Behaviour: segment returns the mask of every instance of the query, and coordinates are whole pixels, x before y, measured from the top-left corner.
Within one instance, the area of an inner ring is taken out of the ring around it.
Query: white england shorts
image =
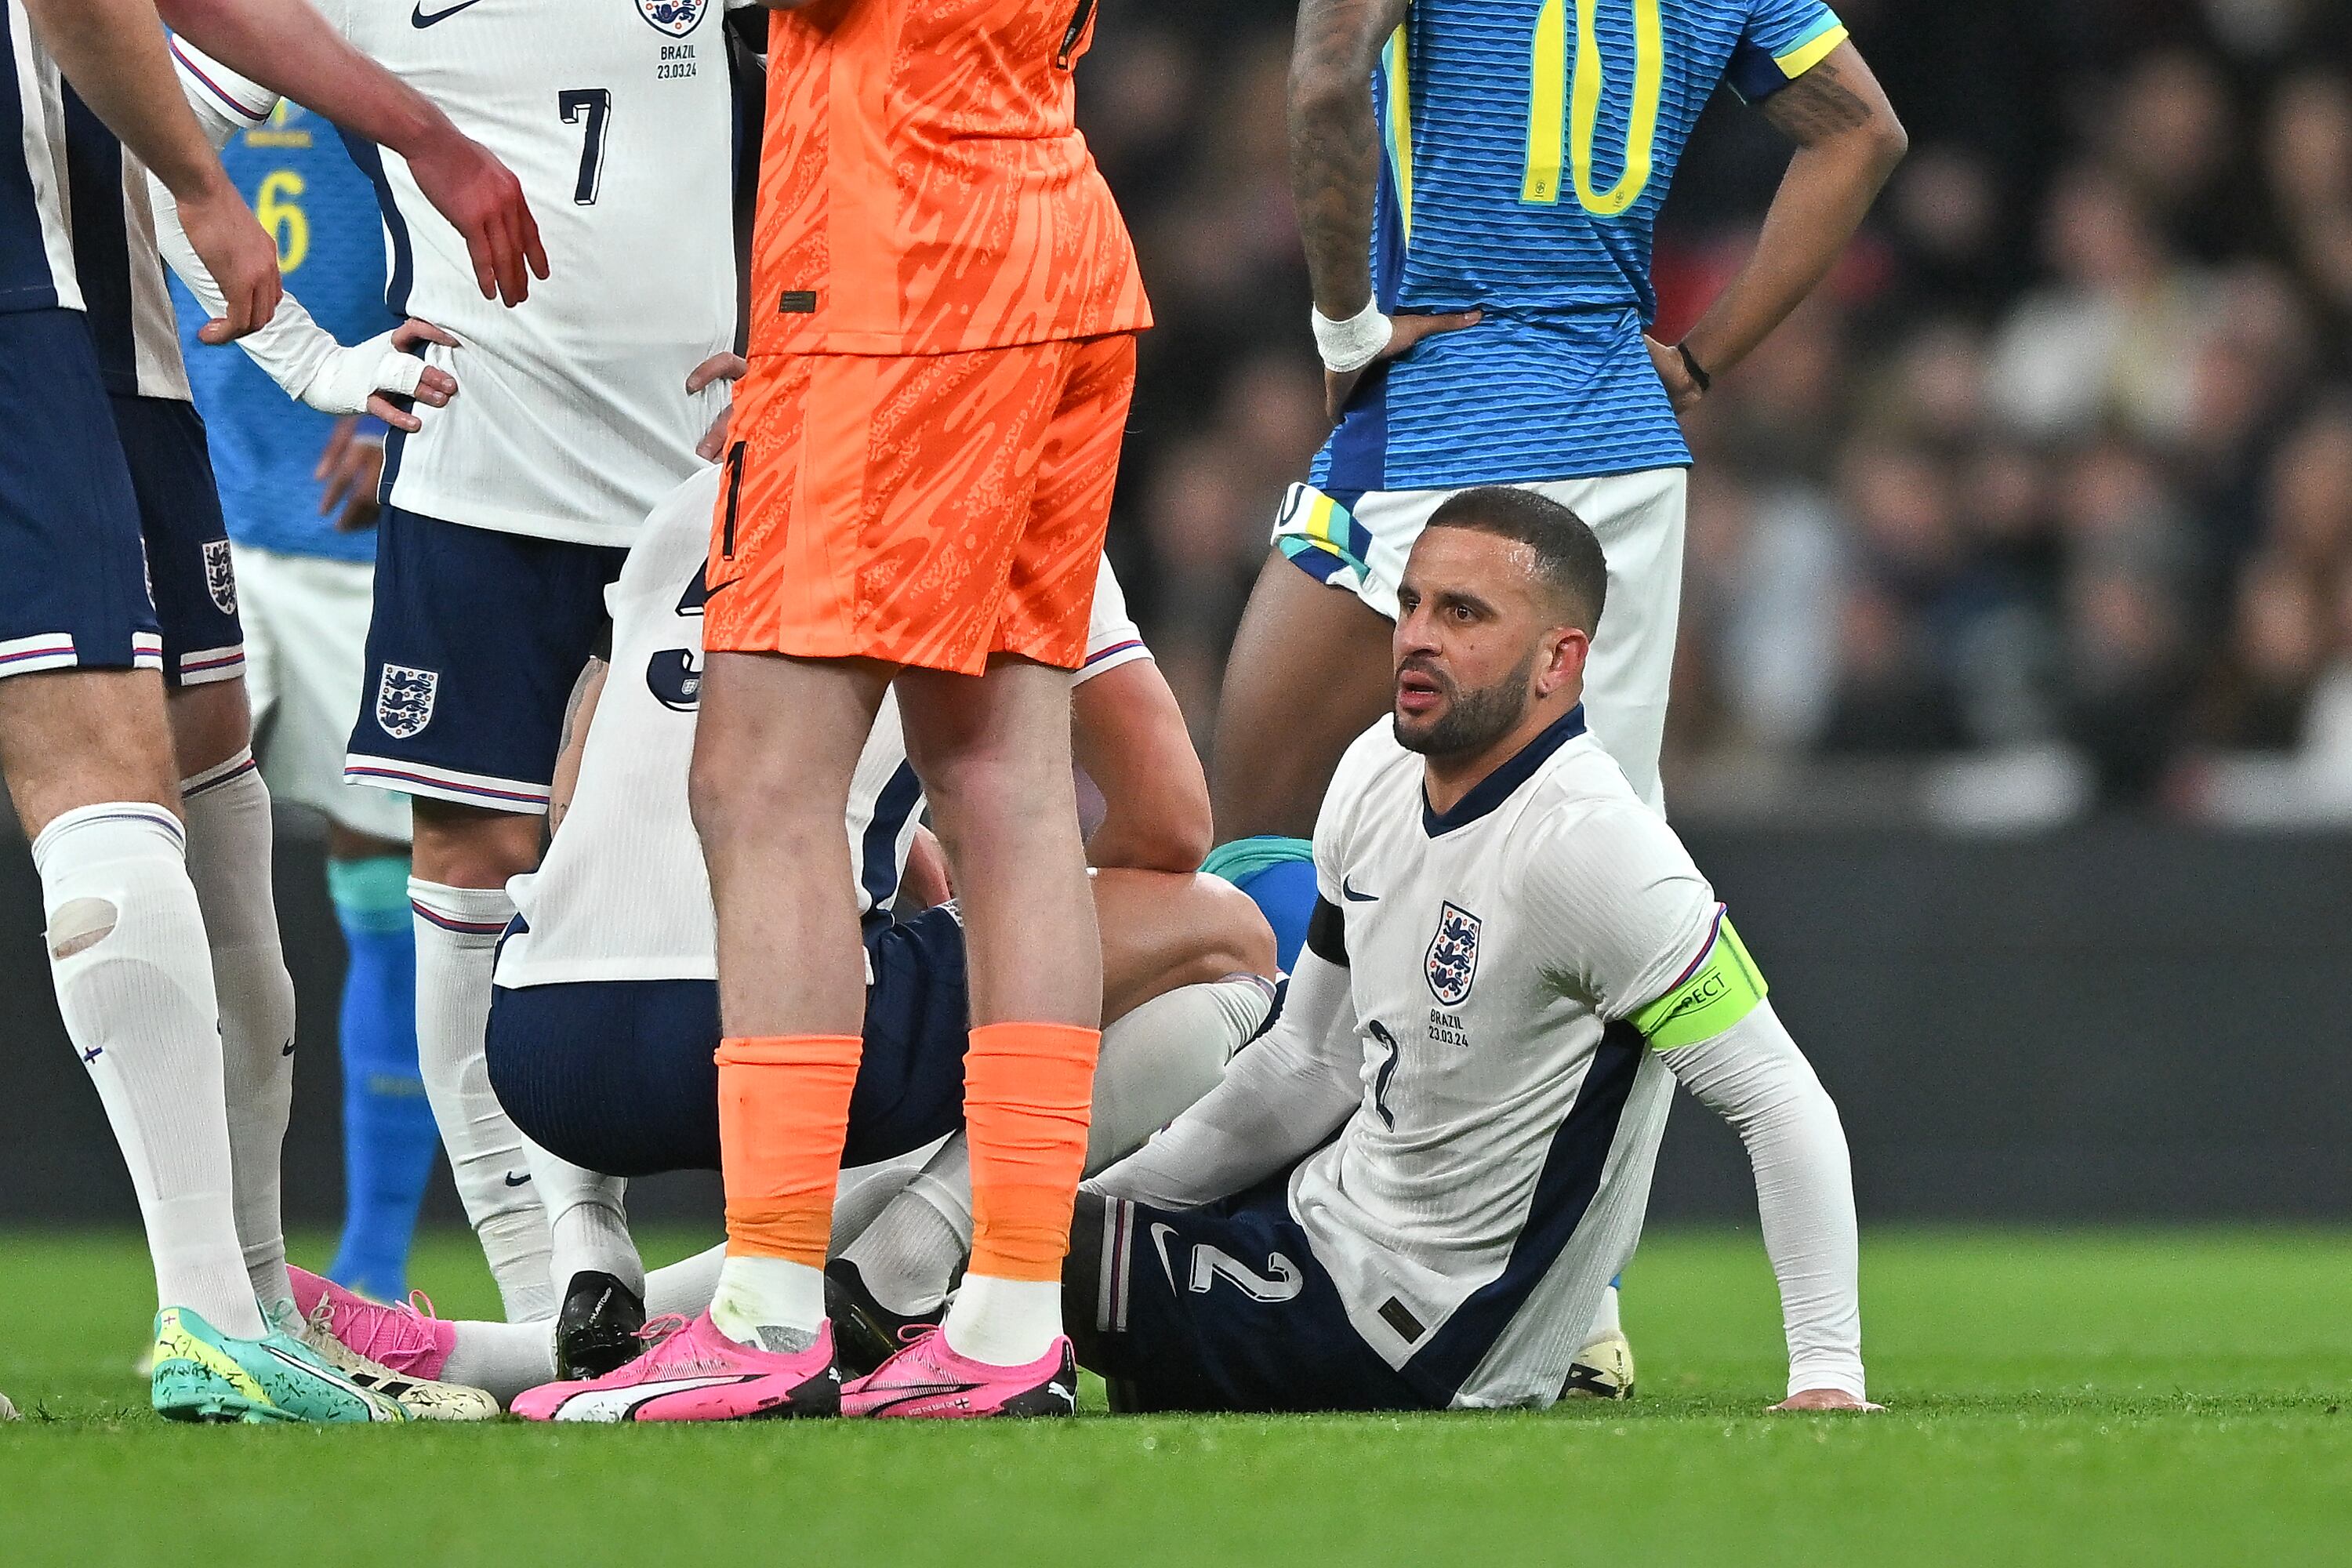
[[[1687,469],[1675,466],[1610,476],[1519,485],[1568,507],[1591,528],[1602,547],[1609,569],[1606,602],[1588,665],[1584,701],[1589,729],[1621,765],[1637,795],[1663,813],[1659,764],[1677,627],[1685,539]],[[1350,593],[1391,623],[1398,616],[1398,585],[1406,557],[1432,513],[1459,489],[1365,491],[1347,504],[1308,484],[1294,484],[1285,498],[1272,543],[1303,571],[1329,586]]]
[[[247,638],[245,676],[264,777],[275,797],[308,805],[351,830],[405,844],[412,837],[407,796],[343,782],[345,744],[361,705],[374,569],[367,563],[296,555],[238,545],[232,550]]]

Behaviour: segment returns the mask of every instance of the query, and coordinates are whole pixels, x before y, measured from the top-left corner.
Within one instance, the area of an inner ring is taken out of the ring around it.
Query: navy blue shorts
[[[230,549],[202,419],[191,402],[116,395],[110,400],[140,514],[149,579],[161,631],[165,678],[174,687],[238,679],[244,672],[245,658]]]
[[[349,742],[344,778],[421,796],[522,815],[545,812],[568,700],[606,623],[604,590],[618,575],[626,550],[546,540],[460,525],[388,507],[381,517],[362,703]]]
[[[163,637],[144,578],[139,504],[83,312],[49,309],[0,313],[0,676],[64,668],[163,668]]]
[[[630,1177],[720,1166],[716,1052],[721,1037],[716,984],[699,979],[567,983],[494,990],[486,1046],[491,1086],[523,1133],[561,1158],[593,1171]],[[862,1057],[852,1099],[844,1165],[864,1165],[913,1152],[961,1128],[968,1016],[963,932],[951,909],[943,906],[868,933],[876,979],[868,988]]]
[[[1099,1257],[1073,1259],[1072,1284],[1083,1294],[1090,1264],[1097,1328],[1084,1360],[1107,1379],[1116,1410],[1277,1412],[1443,1409],[1450,1400],[1442,1391],[1420,1388],[1387,1363],[1354,1330],[1334,1282],[1317,1259],[1287,1206],[1288,1170],[1237,1195],[1192,1210],[1162,1210],[1118,1199],[1080,1198],[1102,1205]]]

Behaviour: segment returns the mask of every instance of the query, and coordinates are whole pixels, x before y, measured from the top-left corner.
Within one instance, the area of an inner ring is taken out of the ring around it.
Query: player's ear
[[[1559,626],[1547,631],[1541,643],[1537,681],[1538,695],[1546,697],[1581,679],[1590,645],[1589,635],[1575,626]]]

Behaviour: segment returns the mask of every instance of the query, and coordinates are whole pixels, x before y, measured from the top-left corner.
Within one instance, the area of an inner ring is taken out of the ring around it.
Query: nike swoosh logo
[[[1172,1226],[1161,1222],[1153,1222],[1150,1226],[1151,1238],[1160,1264],[1172,1292],[1176,1288],[1176,1282],[1167,1249],[1168,1237],[1174,1234]]]
[[[1343,877],[1342,888],[1343,899],[1349,901],[1378,901],[1380,895],[1360,892],[1353,889],[1347,879]]]
[[[478,4],[481,0],[461,0],[461,3],[428,15],[423,8],[422,0],[418,0],[412,13],[412,26],[418,29],[430,27]]]
[[[290,1057],[294,1054],[296,1047],[295,1042],[289,1038],[283,1046],[281,1051],[281,1057]]]
[[[519,1176],[512,1173],[508,1173],[505,1177],[505,1184],[509,1187],[517,1187],[530,1183],[533,1178],[527,1173]]]

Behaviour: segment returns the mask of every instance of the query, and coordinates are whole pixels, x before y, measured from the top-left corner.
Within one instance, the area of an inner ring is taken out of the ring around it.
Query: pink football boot
[[[288,1270],[299,1312],[305,1320],[312,1318],[322,1300],[329,1305],[328,1331],[347,1349],[394,1372],[422,1380],[438,1381],[457,1338],[454,1323],[433,1317],[430,1301],[418,1291],[411,1297],[419,1305],[387,1305],[366,1299],[322,1277],[289,1265]]]
[[[804,1351],[782,1355],[739,1343],[718,1330],[708,1310],[690,1321],[674,1314],[656,1319],[639,1331],[649,1346],[638,1358],[597,1379],[551,1384],[529,1391],[511,1401],[510,1412],[530,1420],[564,1422],[702,1421],[830,1415],[839,1411],[841,1389],[829,1321],[821,1328],[815,1343]]]
[[[972,1361],[952,1351],[942,1330],[931,1329],[919,1334],[873,1373],[844,1386],[841,1395],[841,1415],[882,1417],[956,1418],[1074,1415],[1076,1373],[1070,1341],[1059,1337],[1045,1355],[1025,1366],[1005,1367]]]

